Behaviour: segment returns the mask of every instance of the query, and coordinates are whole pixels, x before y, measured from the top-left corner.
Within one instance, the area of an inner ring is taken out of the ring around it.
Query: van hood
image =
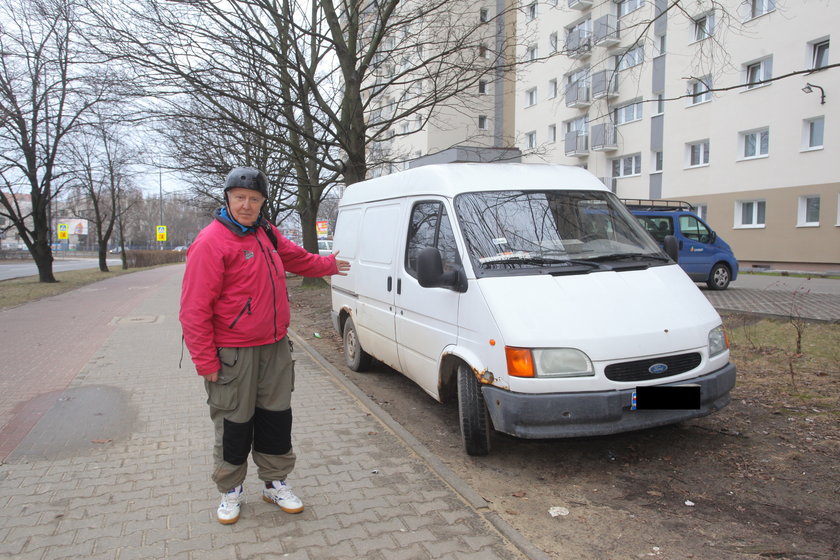
[[[600,271],[587,274],[558,276],[544,275],[482,278],[477,281],[506,345],[536,348],[543,347],[573,347],[583,351],[594,361],[612,360],[680,352],[707,346],[709,331],[722,323],[719,315],[698,288],[676,264],[631,271]]]

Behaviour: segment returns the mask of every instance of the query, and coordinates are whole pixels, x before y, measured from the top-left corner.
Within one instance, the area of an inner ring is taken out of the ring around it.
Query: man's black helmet
[[[224,193],[233,188],[243,188],[258,191],[266,198],[268,198],[268,181],[266,177],[260,170],[250,167],[238,167],[231,170],[226,179],[224,189]]]

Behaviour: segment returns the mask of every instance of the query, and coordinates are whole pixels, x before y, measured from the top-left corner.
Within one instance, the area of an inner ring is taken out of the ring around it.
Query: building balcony
[[[616,15],[612,14],[608,14],[597,19],[594,24],[594,28],[593,41],[595,45],[610,47],[616,45],[620,42],[620,37],[618,19]]]
[[[576,29],[568,33],[565,44],[566,55],[574,59],[582,58],[590,55],[592,46],[591,41],[591,34],[588,30]]]
[[[593,0],[568,0],[568,7],[573,9],[580,10],[585,10],[591,7],[593,3]]]
[[[618,97],[618,80],[619,74],[611,69],[609,70],[604,70],[593,73],[591,78],[592,96],[593,99],[608,98]]]
[[[612,123],[604,123],[595,125],[591,129],[591,147],[593,151],[613,151],[618,149],[617,140],[617,133],[616,126]]]
[[[567,87],[565,93],[565,100],[566,106],[571,108],[586,107],[591,104],[590,91],[589,85],[586,83],[575,82]]]
[[[584,131],[573,130],[565,134],[565,155],[568,156],[584,157],[589,155],[589,150],[588,146],[589,142],[589,135]]]

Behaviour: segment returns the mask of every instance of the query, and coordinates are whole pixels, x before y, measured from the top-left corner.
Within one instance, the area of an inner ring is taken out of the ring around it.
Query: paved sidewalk
[[[78,371],[67,365],[72,378],[51,404],[0,466],[0,557],[22,559],[238,558],[343,559],[512,559],[545,557],[485,507],[484,502],[385,416],[364,395],[343,383],[326,365],[309,354],[301,341],[295,346],[296,372],[294,446],[300,459],[289,481],[305,503],[304,513],[291,516],[262,501],[253,463],[245,485],[248,501],[237,524],[223,527],[214,520],[218,494],[209,479],[212,431],[202,386],[185,352],[183,369],[177,368],[182,347],[177,312],[182,266],[122,276],[96,284],[103,302],[109,289],[129,293],[132,284],[142,296],[126,302],[104,327],[89,325],[92,337],[102,341]],[[92,314],[105,321],[100,311],[76,307],[73,295],[37,302],[41,321],[71,322]],[[31,311],[23,306],[0,315],[4,321]],[[73,335],[77,343],[86,339],[85,331]],[[37,333],[37,322],[24,327]]]

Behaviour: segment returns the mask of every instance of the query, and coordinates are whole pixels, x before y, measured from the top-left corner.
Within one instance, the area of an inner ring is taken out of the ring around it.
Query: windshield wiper
[[[613,253],[615,254],[600,255],[592,257],[591,260],[596,261],[621,260],[644,260],[642,259],[656,260],[666,262],[670,261],[670,258],[665,256],[653,253]]]
[[[493,260],[481,262],[482,267],[490,267],[494,265],[520,264],[531,265],[561,265],[565,266],[574,265],[581,265],[593,268],[601,268],[598,263],[587,260],[564,259],[532,256],[519,256],[514,255],[501,258],[493,258]]]

